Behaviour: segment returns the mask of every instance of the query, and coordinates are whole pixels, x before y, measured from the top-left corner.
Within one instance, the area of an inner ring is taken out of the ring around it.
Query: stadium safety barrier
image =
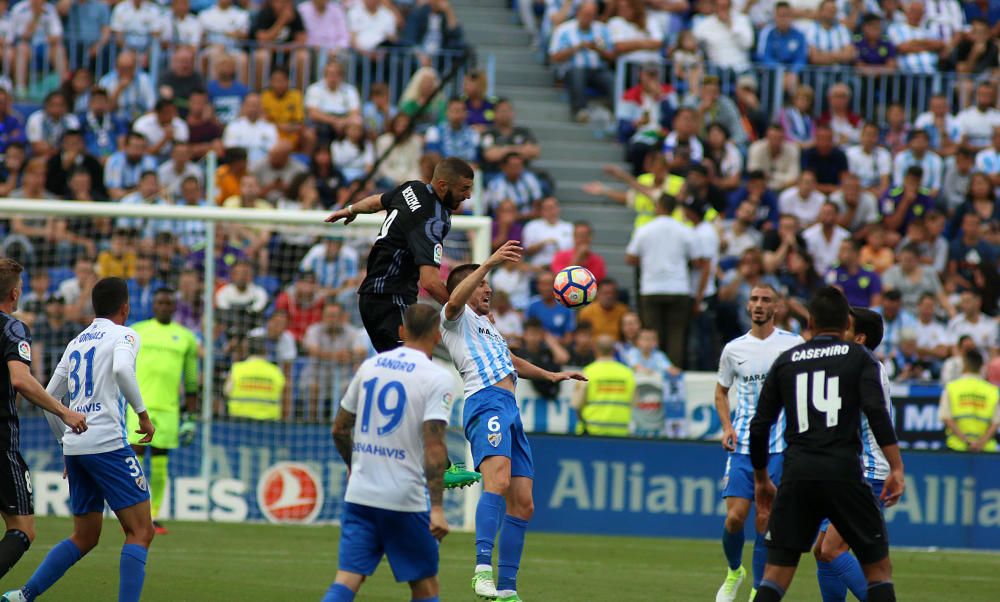
[[[826,109],[826,94],[829,87],[837,83],[847,83],[852,91],[851,110],[868,120],[881,124],[885,122],[886,110],[890,103],[899,103],[903,108],[906,122],[911,123],[922,112],[926,110],[930,97],[937,93],[956,93],[960,83],[974,81],[977,76],[952,72],[938,72],[931,74],[911,74],[898,72],[890,74],[863,74],[848,66],[821,66],[807,65],[796,71],[798,82],[812,87],[814,91],[813,114],[818,115]],[[762,109],[767,116],[776,117],[785,104],[785,79],[793,71],[782,65],[751,64],[747,71],[739,72],[707,62],[704,69],[705,75],[718,75],[723,92],[732,97],[738,76],[746,74],[753,75],[758,83],[758,94]],[[627,58],[619,58],[615,67],[615,101],[616,113],[625,90],[638,83],[639,70],[643,63]],[[670,84],[678,93],[681,101],[688,88],[688,82],[676,76],[671,59],[662,58],[660,62],[663,81]],[[954,113],[964,109],[968,103],[970,94],[957,94]]]

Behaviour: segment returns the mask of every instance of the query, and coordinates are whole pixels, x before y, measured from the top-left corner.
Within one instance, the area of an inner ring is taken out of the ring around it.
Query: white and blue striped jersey
[[[550,55],[563,50],[577,46],[584,42],[593,42],[599,46],[608,49],[613,49],[614,45],[608,27],[600,21],[594,21],[588,31],[581,31],[575,18],[561,24],[556,28],[551,37],[549,51]],[[568,59],[568,66],[582,68],[596,69],[606,66],[605,61],[596,50],[581,50]]]
[[[976,171],[980,171],[989,175],[995,175],[1000,173],[1000,151],[991,147],[978,152],[975,159],[975,167]]]
[[[736,453],[749,455],[750,422],[756,412],[760,391],[773,363],[784,351],[805,342],[801,336],[776,328],[768,338],[762,340],[748,333],[728,343],[722,351],[717,383],[728,389],[736,386],[736,408],[731,411],[733,427],[736,433]],[[783,453],[786,446],[784,438],[785,416],[783,410],[771,431],[769,447],[769,454]]]
[[[310,271],[314,273],[319,284],[324,288],[338,289],[342,287],[347,280],[357,277],[359,272],[359,259],[357,251],[348,245],[342,245],[339,249],[337,256],[333,258],[328,257],[326,242],[320,242],[313,246],[302,259],[298,268],[302,271]]]
[[[801,30],[806,39],[808,46],[822,52],[830,52],[837,51],[853,43],[852,35],[848,29],[842,24],[838,22],[828,29],[816,20]]]
[[[127,446],[126,415],[126,399],[119,386],[115,371],[128,371],[134,384],[135,380],[135,360],[140,347],[140,338],[134,330],[103,318],[97,318],[67,345],[63,355],[47,387],[47,391],[57,399],[64,400],[72,410],[85,414],[88,428],[83,434],[76,434],[56,420],[49,423],[61,429],[64,455],[90,455],[114,451]]]
[[[940,190],[943,177],[943,161],[938,155],[930,151],[926,152],[923,157],[919,159],[908,149],[897,154],[893,162],[893,175],[892,182],[893,186],[901,186],[906,172],[909,167],[917,165],[923,169],[923,174],[921,186],[931,190]]]
[[[345,495],[346,502],[401,512],[426,512],[429,507],[424,466],[423,424],[428,421],[442,421],[448,423],[452,400],[453,380],[448,371],[436,364],[424,353],[408,347],[402,347],[376,355],[363,362],[351,382],[341,402],[341,408],[356,415],[353,436],[351,472]]]
[[[934,30],[940,39],[946,42],[952,39],[954,35],[967,29],[965,13],[959,0],[923,0],[925,12],[922,24]]]
[[[866,416],[862,413],[861,419],[862,461],[863,472],[866,479],[884,481],[889,473],[889,464],[875,438]],[[889,379],[884,365],[876,360],[879,367],[880,379],[883,391],[885,405],[890,416],[894,416],[891,400]]]
[[[937,30],[929,26],[923,25],[914,27],[905,22],[897,22],[889,25],[887,31],[889,40],[897,47],[903,43],[915,40],[941,40]],[[938,54],[928,51],[911,53],[897,53],[897,64],[900,71],[904,73],[916,73],[931,74],[937,72],[938,60]]]
[[[487,316],[479,315],[467,305],[461,315],[454,321],[447,320],[444,308],[441,313],[441,328],[442,340],[451,355],[454,365],[461,375],[464,383],[464,398],[467,399],[477,392],[502,380],[509,374],[516,374],[507,342]]]
[[[928,133],[930,140],[930,148],[935,150],[939,149],[942,144],[942,137],[935,123],[935,117],[929,110],[918,116],[913,125],[914,129],[923,129]],[[961,139],[963,132],[961,125],[956,116],[947,113],[944,117],[944,127],[948,138],[953,142],[957,142]]]

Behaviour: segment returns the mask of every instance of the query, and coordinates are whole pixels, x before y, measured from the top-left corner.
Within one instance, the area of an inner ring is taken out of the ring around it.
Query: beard
[[[762,318],[753,317],[755,316],[751,312],[751,322],[754,324],[759,326],[764,325],[772,321],[774,317],[774,312],[765,312]]]
[[[449,189],[445,194],[442,200],[444,204],[448,208],[453,211],[457,210],[461,204],[461,200],[457,201],[453,192]]]

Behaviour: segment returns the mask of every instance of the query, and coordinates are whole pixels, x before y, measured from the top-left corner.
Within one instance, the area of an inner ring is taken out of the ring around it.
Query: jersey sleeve
[[[406,232],[407,244],[417,266],[429,265],[434,266],[440,266],[443,258],[443,244],[447,229],[446,223],[436,216],[417,214],[408,226]]]
[[[465,311],[463,307],[463,310],[455,320],[449,320],[446,315],[446,311],[445,307],[442,307],[440,316],[441,318],[441,326],[445,329],[457,333],[461,332],[463,321],[465,317]]]
[[[3,350],[5,362],[14,361],[19,361],[28,365],[31,365],[31,338],[29,328],[23,323],[18,320],[12,319],[6,325],[3,335]]]
[[[779,366],[777,361],[766,377],[759,396],[756,412],[750,423],[749,428],[750,437],[749,448],[753,468],[758,470],[767,468],[770,430],[772,426],[777,420],[782,407],[779,391],[780,384],[778,372]]]
[[[115,343],[113,351],[126,350],[132,354],[133,360],[137,357],[140,344],[140,341],[138,333],[131,329],[127,329],[126,331],[121,333]]]
[[[443,374],[437,378],[435,378],[428,388],[423,417],[424,422],[435,420],[443,421],[447,424],[449,420],[450,412],[454,397],[451,389],[452,379]]]
[[[898,443],[889,412],[886,406],[886,402],[879,365],[876,359],[867,354],[864,358],[859,382],[861,410],[867,418],[873,434],[879,446],[882,447]]]
[[[717,381],[720,386],[727,388],[731,388],[735,380],[735,372],[733,366],[732,356],[728,346],[723,348],[723,351],[720,357]]]
[[[363,366],[355,375],[351,381],[343,397],[342,396],[340,407],[344,410],[354,414],[357,414],[358,402],[358,397]]]
[[[402,194],[402,189],[410,183],[403,183],[391,192],[383,193],[380,198],[380,204],[384,210],[389,211],[393,199]]]

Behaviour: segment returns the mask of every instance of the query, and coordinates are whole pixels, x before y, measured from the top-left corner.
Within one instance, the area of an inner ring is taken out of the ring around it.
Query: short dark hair
[[[544,330],[544,325],[539,318],[535,317],[531,317],[526,319],[524,323],[523,328],[526,330],[530,328]]]
[[[466,264],[462,264],[452,269],[448,277],[446,285],[447,290],[450,294],[461,282],[478,269],[480,265],[476,263],[468,263]]]
[[[936,303],[937,302],[937,298],[935,294],[931,292],[924,292],[919,296],[918,303],[922,303],[926,299],[930,299]]]
[[[977,372],[981,371],[984,362],[982,354],[977,350],[973,349],[965,353],[963,358],[964,372]]]
[[[287,77],[291,76],[290,75],[289,69],[284,66],[281,65],[272,67],[270,71],[271,75],[277,73],[281,73]]]
[[[403,323],[408,335],[414,339],[421,339],[438,330],[440,321],[439,312],[430,305],[422,303],[415,303],[407,308],[403,317]]]
[[[96,96],[100,96],[109,97],[109,92],[105,88],[98,85],[96,85],[91,88],[90,93],[91,98]]]
[[[460,158],[456,157],[448,157],[441,160],[435,165],[432,178],[435,180],[442,179],[450,183],[455,183],[459,178],[474,179],[474,172],[471,166],[467,162]]]
[[[247,338],[247,352],[248,356],[266,356],[267,342],[265,337],[257,336]]]
[[[511,151],[503,155],[501,159],[501,165],[506,165],[510,160],[515,159],[524,159],[518,152]]]
[[[96,317],[105,318],[115,315],[129,300],[127,283],[124,279],[116,277],[108,277],[100,280],[95,284],[92,293],[92,303]]]
[[[658,200],[658,204],[662,211],[667,215],[671,214],[676,209],[677,203],[677,199],[673,195],[667,194],[662,194]]]
[[[843,331],[847,328],[850,306],[843,292],[833,286],[826,286],[817,291],[809,303],[808,309],[816,331],[831,330]]]
[[[21,275],[24,270],[23,266],[13,259],[7,258],[0,258],[0,299],[6,299],[15,288],[20,280]]]
[[[158,173],[154,170],[143,170],[140,174],[139,180],[145,179],[147,177],[151,177],[158,178]]]
[[[159,112],[165,109],[173,106],[173,100],[165,98],[160,98],[155,102],[154,109],[155,112]]]
[[[922,167],[918,165],[915,165],[908,167],[904,174],[904,178],[907,177],[914,177],[922,179],[924,174],[924,171]]]
[[[900,292],[898,289],[892,289],[885,292],[882,299],[893,301],[900,301],[902,298],[901,290]]]
[[[451,106],[450,105],[455,103],[459,103],[463,105],[464,108],[465,104],[465,101],[459,96],[455,95],[448,98],[447,105]]]
[[[880,314],[867,308],[854,306],[849,309],[854,320],[854,330],[855,334],[862,334],[866,337],[864,345],[870,350],[874,351],[881,343],[884,335],[884,327],[883,320]]]
[[[869,24],[875,22],[881,23],[881,17],[874,13],[866,13],[861,20],[861,25],[864,26]]]
[[[749,180],[766,180],[766,175],[764,171],[759,169],[748,171],[747,178]]]
[[[791,8],[790,4],[786,1],[785,0],[781,0],[775,4],[774,9],[776,10],[780,8]]]
[[[168,286],[161,286],[154,291],[154,297],[160,295],[166,294],[167,295],[173,296],[176,294],[176,290]]]
[[[126,137],[126,145],[130,139],[140,139],[144,143],[148,143],[146,136],[141,133],[134,130],[129,130],[126,134],[125,139]]]

